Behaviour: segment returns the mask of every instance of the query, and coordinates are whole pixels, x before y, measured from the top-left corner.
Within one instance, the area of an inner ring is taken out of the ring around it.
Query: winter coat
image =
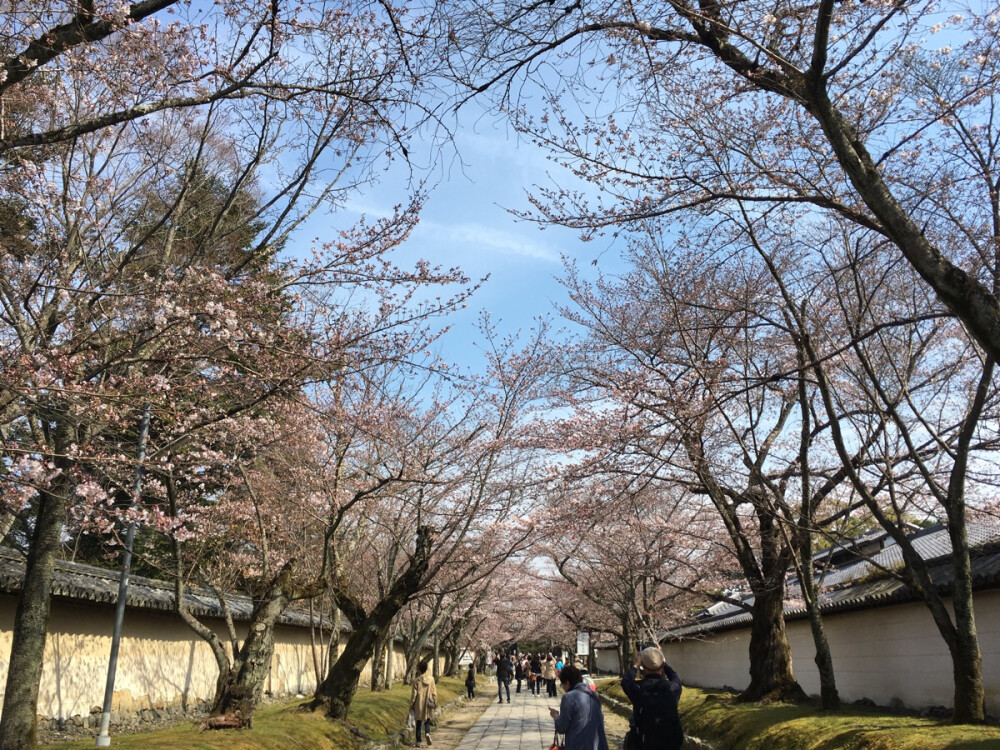
[[[508,658],[504,656],[502,656],[495,660],[497,679],[503,681],[509,681],[510,677],[510,664]]]
[[[542,664],[542,678],[546,680],[552,680],[556,679],[556,667],[554,661],[550,659],[546,659]]]
[[[600,701],[585,685],[579,683],[563,695],[558,716],[555,720],[555,730],[565,735],[565,750],[609,750]]]
[[[436,703],[437,696],[434,678],[429,671],[417,677],[414,682],[412,688],[410,709],[414,712],[414,718],[418,721],[422,721],[432,717]]]

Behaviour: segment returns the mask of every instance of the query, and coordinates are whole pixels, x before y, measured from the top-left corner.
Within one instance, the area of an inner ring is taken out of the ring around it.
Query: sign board
[[[588,656],[590,653],[590,633],[585,631],[578,631],[576,638],[576,654],[579,656]]]

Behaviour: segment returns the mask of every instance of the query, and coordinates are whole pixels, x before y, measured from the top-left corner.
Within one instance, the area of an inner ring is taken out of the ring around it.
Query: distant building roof
[[[118,601],[119,572],[89,565],[60,559],[56,563],[55,576],[51,592],[54,597],[70,600],[112,605]],[[170,583],[130,574],[125,604],[130,608],[167,612],[175,612],[174,586]],[[14,550],[0,547],[0,592],[14,594],[21,592],[25,568],[25,556]],[[217,596],[209,590],[189,587],[184,595],[188,610],[198,617],[223,617],[223,611]],[[253,601],[249,596],[230,594],[225,597],[226,605],[235,621],[249,621],[253,610]],[[320,615],[311,620],[309,613],[290,607],[277,621],[282,624],[300,627],[309,627],[311,623],[319,624]],[[329,627],[329,619],[324,617],[324,626]]]
[[[904,565],[901,549],[887,533],[869,533],[862,537],[818,553],[814,557],[814,568],[820,589],[819,599],[821,612],[832,613],[903,603],[919,599],[919,594],[890,573]],[[670,629],[663,634],[663,638],[686,638],[707,633],[746,627],[752,620],[747,609],[754,601],[752,594],[733,594],[744,606],[719,601],[698,613],[693,621]],[[981,590],[1000,587],[1000,530],[986,526],[969,524],[968,533],[974,590]],[[947,593],[952,583],[951,544],[947,529],[940,525],[917,531],[909,536],[917,553],[928,563],[931,580],[940,591]],[[805,604],[797,603],[799,577],[790,575],[787,585],[788,593],[784,610],[787,621],[807,617]]]

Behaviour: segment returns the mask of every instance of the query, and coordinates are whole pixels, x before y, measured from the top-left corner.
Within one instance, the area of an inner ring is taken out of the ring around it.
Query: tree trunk
[[[382,630],[388,629],[391,616],[381,624],[373,615],[363,627],[353,630],[347,641],[344,650],[328,672],[326,677],[317,689],[313,703],[313,709],[324,706],[327,717],[344,720],[357,689],[362,671],[371,658]]]
[[[632,663],[633,656],[635,648],[635,637],[631,627],[630,622],[626,619],[620,619],[621,631],[622,636],[619,642],[619,675],[623,676],[625,672]]]
[[[953,719],[955,723],[982,723],[986,718],[984,686],[982,680],[982,661],[974,613],[973,599],[972,568],[966,524],[966,485],[971,446],[976,426],[980,421],[993,379],[996,360],[991,357],[985,362],[975,395],[962,425],[956,457],[949,480],[947,509],[948,527],[952,551],[953,580],[951,593],[955,622],[953,643],[946,637],[952,653],[955,688]]]
[[[324,665],[323,674],[325,675],[333,665],[338,660],[340,652],[340,641],[343,615],[338,607],[334,606],[332,614],[332,630],[329,642]],[[316,684],[319,685],[323,679],[323,675],[318,675]]]
[[[747,532],[734,504],[716,478],[704,453],[700,433],[692,432],[681,435],[696,474],[716,508],[727,530],[741,568],[755,598],[751,611],[751,635],[749,647],[750,683],[740,698],[746,702],[774,698],[790,701],[804,701],[807,697],[793,675],[791,650],[785,634],[783,611],[786,572],[794,557],[777,514],[782,500],[776,496],[777,488],[770,485],[760,476],[750,478],[747,487],[740,493],[742,501],[752,504],[757,522],[756,542]],[[786,416],[792,402],[788,401],[783,409]]]
[[[383,688],[386,692],[391,689],[395,670],[395,658],[396,654],[395,649],[395,635],[389,639],[389,643],[386,652],[386,665],[383,684]]]
[[[310,598],[309,603],[310,627],[310,647],[313,664],[315,681],[318,684],[324,673],[322,662],[321,648],[323,645],[323,638],[322,617],[318,625],[319,633],[318,641],[316,633],[317,629],[317,624],[315,620],[315,609],[314,600]]]
[[[810,458],[813,436],[808,383],[805,377],[808,355],[800,337],[796,337],[797,359],[800,369],[800,374],[797,385],[801,424],[799,458],[802,488],[802,495],[797,526],[791,530],[792,537],[799,542],[794,547],[798,554],[798,575],[802,594],[805,601],[816,653],[814,658],[820,678],[822,708],[828,710],[839,709],[840,701],[829,643],[826,637],[813,566],[813,529],[818,498],[826,495],[826,486],[820,495],[814,496],[812,489]]]
[[[267,598],[256,605],[250,623],[247,636],[227,673],[220,674],[211,711],[212,715],[233,715],[239,718],[241,728],[252,728],[254,713],[261,700],[265,681],[270,672],[274,649],[274,625],[288,604],[288,596],[279,583],[277,590],[272,589]]]
[[[386,670],[386,659],[387,643],[389,640],[389,634],[387,630],[379,636],[375,643],[372,657],[370,690],[374,692],[383,690]]]
[[[816,650],[814,660],[818,670],[821,688],[821,708],[828,710],[834,710],[840,707],[839,693],[836,684],[832,655],[826,635],[823,620],[815,594],[815,585],[806,600],[806,604],[814,643]]]
[[[949,642],[953,663],[954,685],[954,707],[953,722],[958,723],[982,723],[986,718],[984,685],[982,679],[982,660],[974,614],[971,560],[965,522],[964,491],[951,499],[952,503],[949,509],[949,531],[953,551],[952,564],[954,579],[952,586],[952,603],[954,614],[954,643]]]
[[[955,687],[954,696],[954,709],[953,722],[958,723],[982,723],[985,719],[985,693],[982,678],[982,661],[975,630],[973,623],[972,633],[964,633],[959,629],[959,647],[953,655],[953,670]]]
[[[385,598],[380,601],[369,614],[365,614],[359,602],[335,586],[332,592],[339,607],[345,608],[353,628],[343,651],[329,670],[326,677],[316,690],[312,704],[313,711],[323,706],[328,718],[345,720],[353,698],[356,694],[361,673],[373,654],[377,640],[386,634],[395,616],[424,584],[423,579],[428,567],[432,540],[430,527],[422,526],[417,531],[416,549],[406,571],[395,581]]]
[[[255,598],[255,605],[248,629],[248,633],[230,665],[225,667],[220,662],[220,672],[211,711],[212,715],[228,715],[238,718],[240,728],[252,727],[254,714],[263,694],[265,681],[270,673],[274,649],[274,626],[291,601],[317,596],[325,587],[318,581],[304,587],[294,587],[292,579],[295,560],[289,560],[266,586],[263,595]]]
[[[769,586],[758,584],[754,586],[755,602],[752,609],[752,620],[749,650],[751,683],[739,698],[743,701],[758,701],[766,699],[776,699],[796,702],[806,700],[806,695],[795,679],[792,668],[792,652],[786,636],[783,612],[784,584],[779,583]]]
[[[444,675],[451,677],[456,677],[459,673],[459,666],[460,650],[459,643],[461,632],[461,628],[456,625],[444,636],[443,645],[445,658]]]
[[[383,687],[386,691],[390,690],[395,676],[396,654],[396,647],[397,637],[400,633],[400,628],[397,624],[392,633],[388,636],[386,644],[385,669]]]
[[[24,581],[15,616],[0,728],[0,746],[6,750],[33,750],[36,745],[36,712],[50,609],[50,596],[55,564],[60,548],[60,536],[67,516],[69,483],[65,467],[60,467],[63,472],[52,489],[39,493],[39,508],[26,565]]]

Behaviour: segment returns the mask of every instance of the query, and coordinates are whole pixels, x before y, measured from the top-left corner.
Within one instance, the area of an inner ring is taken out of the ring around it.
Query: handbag
[[[555,732],[552,743],[549,748],[549,750],[565,750],[565,737],[558,732]]]

